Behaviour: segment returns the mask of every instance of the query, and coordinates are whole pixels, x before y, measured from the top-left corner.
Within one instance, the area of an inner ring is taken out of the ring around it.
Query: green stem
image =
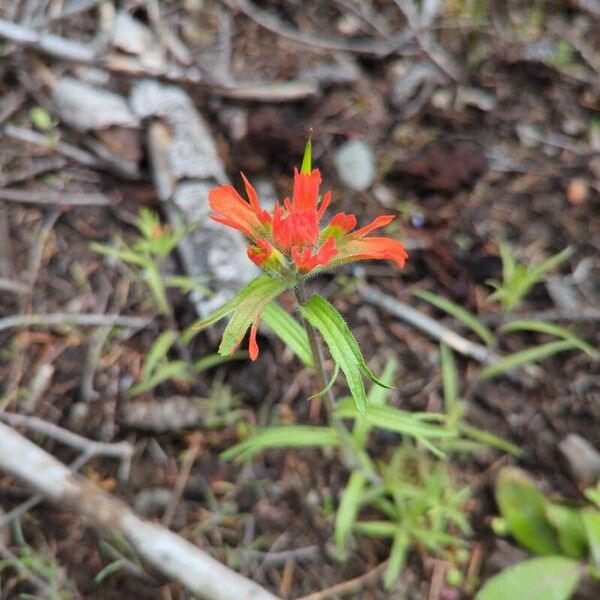
[[[306,332],[310,346],[319,389],[324,391],[323,396],[330,426],[334,427],[339,432],[342,458],[346,467],[350,470],[360,469],[364,473],[368,480],[375,482],[379,482],[379,477],[368,460],[357,448],[350,433],[341,419],[337,416],[336,409],[337,404],[332,388],[328,385],[328,381],[324,363],[322,347],[316,330],[307,320],[302,317],[302,322]],[[298,305],[305,304],[306,299],[303,287],[299,285],[294,289]]]

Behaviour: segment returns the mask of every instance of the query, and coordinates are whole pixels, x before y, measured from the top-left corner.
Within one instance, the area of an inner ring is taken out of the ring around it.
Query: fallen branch
[[[480,344],[470,341],[421,312],[389,295],[384,293],[373,287],[365,285],[359,287],[359,292],[364,299],[384,309],[393,315],[407,322],[432,337],[445,343],[459,353],[472,358],[484,364],[490,364],[497,361],[500,357],[497,353]]]
[[[0,331],[12,328],[27,327],[36,325],[49,326],[62,326],[66,325],[89,326],[115,326],[126,327],[135,329],[144,327],[153,320],[149,317],[131,317],[118,315],[104,314],[48,313],[50,314],[43,314],[16,315],[8,317],[0,318]]]
[[[166,576],[180,583],[193,594],[206,600],[278,600],[273,594],[225,566],[186,540],[159,525],[140,519],[122,501],[103,491],[82,477],[75,474],[49,454],[9,427],[0,423],[0,469],[22,481],[60,507],[70,509],[83,517],[96,528],[115,531],[122,535],[145,561]]]

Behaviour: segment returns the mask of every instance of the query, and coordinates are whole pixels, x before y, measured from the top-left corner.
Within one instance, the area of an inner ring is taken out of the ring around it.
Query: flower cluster
[[[211,216],[213,220],[241,231],[252,242],[247,251],[250,259],[272,276],[301,278],[354,261],[370,259],[385,259],[393,261],[399,268],[403,267],[408,256],[403,245],[398,241],[388,237],[366,236],[373,231],[389,224],[395,217],[390,215],[380,216],[367,225],[356,230],[357,220],[355,214],[337,213],[323,228],[320,224],[331,201],[331,191],[319,198],[321,175],[318,169],[299,171],[295,168],[292,199],[286,198],[282,203],[277,202],[272,213],[261,208],[257,192],[242,173],[248,201],[244,200],[232,186],[224,185],[212,190],[209,196],[209,205],[214,212]]]

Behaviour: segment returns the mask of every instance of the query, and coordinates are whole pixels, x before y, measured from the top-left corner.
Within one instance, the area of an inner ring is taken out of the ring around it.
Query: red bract
[[[212,190],[209,196],[209,204],[213,211],[211,219],[241,231],[252,243],[248,250],[248,256],[256,264],[271,274],[287,278],[310,275],[354,261],[370,259],[384,259],[393,261],[399,268],[403,267],[408,256],[403,245],[398,241],[388,237],[366,237],[369,233],[388,224],[395,218],[391,215],[380,216],[364,227],[355,231],[357,220],[355,214],[337,213],[323,229],[320,223],[331,200],[331,192],[325,193],[319,202],[321,175],[318,169],[305,173],[295,169],[292,199],[287,198],[281,203],[277,202],[272,214],[262,209],[256,191],[242,173],[248,201],[244,200],[232,186],[224,185]]]

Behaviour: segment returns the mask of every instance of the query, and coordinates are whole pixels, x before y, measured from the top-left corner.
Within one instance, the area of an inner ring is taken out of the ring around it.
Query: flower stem
[[[328,384],[327,376],[324,364],[323,353],[319,337],[314,327],[305,319],[301,317],[308,339],[311,350],[318,386],[324,399],[324,403],[328,416],[329,424],[337,430],[340,437],[340,444],[343,460],[346,467],[351,470],[361,469],[369,481],[377,482],[379,478],[369,461],[357,448],[350,433],[336,412],[337,403],[332,389]],[[298,305],[304,304],[306,299],[303,287],[299,285],[294,289]]]

